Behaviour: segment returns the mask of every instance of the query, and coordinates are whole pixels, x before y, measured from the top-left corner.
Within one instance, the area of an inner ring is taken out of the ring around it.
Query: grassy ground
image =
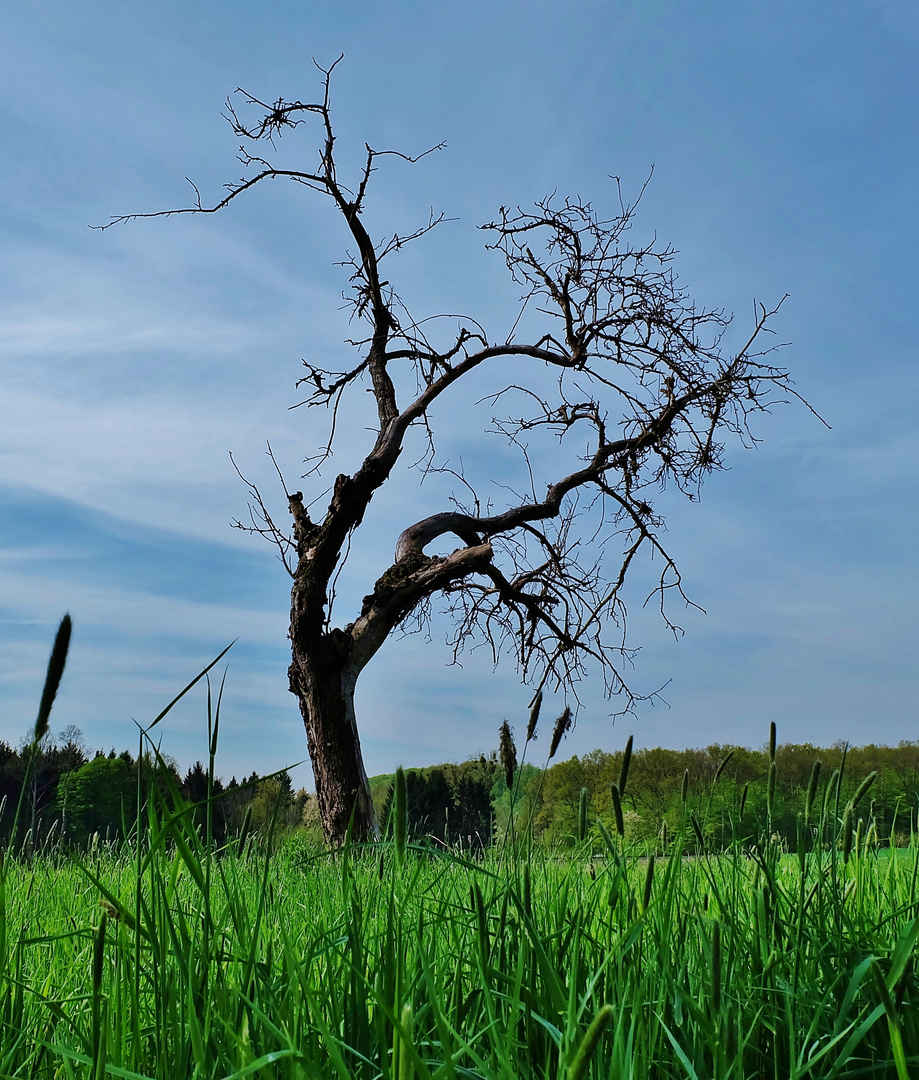
[[[203,840],[167,771],[138,794],[139,827],[133,844],[69,857],[63,850],[0,849],[0,1080],[115,1077],[385,1080],[705,1078],[897,1077],[919,1076],[919,983],[913,958],[919,934],[919,844],[897,859],[878,856],[873,822],[864,833],[855,813],[873,778],[869,776],[840,813],[840,771],[826,785],[816,828],[810,826],[819,784],[815,768],[800,821],[798,855],[790,859],[768,839],[755,848],[740,840],[726,853],[706,854],[703,824],[689,810],[663,861],[623,849],[598,823],[603,853],[588,839],[572,855],[495,848],[481,863],[406,846],[405,781],[397,774],[392,843],[328,853],[293,837],[271,854],[271,838],[238,838],[219,854]],[[32,750],[43,739],[66,657],[71,621],[64,617],[52,652]],[[211,777],[219,727],[207,696]],[[771,814],[775,780],[774,726],[767,805]],[[581,835],[587,838],[586,798],[582,798]],[[625,791],[625,766],[615,792]]]
[[[836,849],[790,859],[768,849],[754,859],[741,853],[657,862],[619,851],[614,841],[602,858],[498,857],[477,864],[389,845],[372,852],[320,853],[294,838],[271,856],[250,850],[211,857],[181,816],[151,829],[140,854],[99,849],[76,861],[57,854],[3,862],[0,916],[0,1077],[414,1077],[894,1077],[919,1076],[919,985],[911,958],[917,939],[917,847],[895,860],[853,846],[847,863]]]

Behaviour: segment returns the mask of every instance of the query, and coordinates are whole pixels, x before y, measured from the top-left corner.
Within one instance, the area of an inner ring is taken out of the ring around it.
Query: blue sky
[[[621,746],[630,731],[639,745],[762,744],[773,719],[786,742],[917,740],[917,380],[919,9],[911,0],[750,4],[643,2],[283,3],[9,1],[0,46],[0,285],[0,737],[16,743],[33,721],[54,629],[66,609],[76,625],[71,658],[51,725],[79,724],[91,747],[134,746],[137,730],[231,640],[220,755],[222,774],[275,770],[307,756],[295,700],[286,690],[287,578],[270,548],[228,527],[247,505],[227,452],[247,475],[274,492],[266,439],[292,482],[323,436],[322,416],[291,410],[302,356],[346,364],[342,227],[319,196],[275,184],[215,217],[142,221],[101,233],[88,229],[115,214],[185,205],[191,177],[207,201],[241,173],[222,103],[238,85],[263,99],[316,97],[320,85],[310,57],[328,63],[344,52],[332,89],[342,161],[358,162],[364,143],[414,153],[446,141],[448,146],[412,168],[392,161],[376,176],[365,221],[376,235],[414,228],[433,207],[453,219],[400,256],[388,271],[415,311],[468,312],[500,335],[514,319],[516,290],[474,226],[556,189],[616,210],[612,173],[635,195],[654,166],[635,230],[675,245],[680,279],[700,303],[732,310],[739,344],[756,299],[771,304],[790,294],[774,324],[798,389],[831,424],[829,431],[798,405],[779,409],[756,425],[759,449],[730,448],[729,470],[710,479],[698,505],[667,497],[660,503],[689,594],[708,614],[673,611],[688,632],[678,643],[641,604],[640,574],[630,602],[632,643],[643,646],[630,678],[640,692],[668,683],[663,704],[612,724],[599,679],[584,685],[578,723],[561,754]],[[481,652],[452,668],[440,623],[430,637],[390,641],[362,677],[357,703],[369,773],[463,757],[494,747],[503,718],[523,731],[529,694],[509,666],[495,671]],[[443,507],[443,492],[406,471],[378,501],[355,548],[339,601],[342,621],[388,563],[400,528]],[[442,454],[500,482],[507,464],[462,411],[440,417]],[[193,693],[163,725],[163,745],[185,767],[206,752],[204,693]],[[358,412],[336,468],[351,468],[367,444]],[[283,147],[292,160],[312,161],[313,143],[291,136]]]

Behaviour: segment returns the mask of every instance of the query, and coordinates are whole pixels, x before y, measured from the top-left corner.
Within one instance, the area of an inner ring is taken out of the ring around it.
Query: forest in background
[[[762,836],[765,825],[792,851],[797,843],[799,816],[818,761],[815,798],[827,802],[830,815],[838,814],[872,774],[868,790],[857,802],[862,822],[873,823],[878,844],[906,845],[919,824],[919,742],[902,741],[895,747],[873,745],[850,747],[843,742],[827,748],[807,744],[778,744],[771,816],[767,809],[770,766],[769,750],[716,744],[703,748],[676,750],[661,748],[638,749],[630,758],[627,787],[621,798],[625,842],[663,850],[689,813],[696,819],[690,846],[696,842],[698,828],[707,849],[723,849],[735,838]],[[514,770],[511,788],[496,755],[474,762],[482,778],[491,778],[492,838],[531,836],[551,846],[572,846],[579,842],[581,798],[587,801],[587,832],[603,851],[602,827],[612,834],[617,828],[611,788],[619,781],[624,753],[597,749],[544,768],[525,763]],[[449,794],[455,764],[407,772],[408,818],[412,835],[462,840],[460,828],[451,829],[453,809]],[[371,779],[375,799],[385,821],[392,775]]]
[[[20,805],[20,834],[31,829],[32,845],[42,844],[52,836],[83,846],[96,834],[101,840],[116,841],[130,833],[136,822],[138,794],[154,783],[168,800],[170,787],[191,804],[197,804],[196,822],[203,825],[209,788],[208,769],[198,760],[182,777],[177,761],[167,754],[135,756],[129,751],[89,751],[79,729],[71,725],[63,730],[57,740],[49,734],[33,749],[27,739],[18,750],[0,739],[0,844],[9,841],[16,809]],[[246,816],[253,827],[264,828],[274,816],[280,828],[296,827],[306,817],[307,791],[294,791],[289,773],[282,771],[270,777],[261,777],[255,772],[239,781],[235,776],[227,783],[215,774],[211,790],[213,796],[212,835],[219,846],[242,828]]]
[[[841,742],[831,747],[787,743],[776,746],[773,799],[769,809],[770,756],[768,746],[758,749],[716,744],[700,749],[673,750],[661,748],[636,750],[628,770],[628,785],[621,797],[625,840],[664,848],[667,834],[673,835],[688,811],[695,817],[694,829],[701,829],[706,848],[723,849],[735,838],[762,836],[765,826],[791,850],[796,848],[800,813],[812,783],[817,815],[822,802],[836,818],[854,796],[863,822],[873,823],[879,844],[906,845],[916,825],[919,796],[919,742],[901,741],[895,748],[871,744],[853,748]],[[521,778],[514,797],[515,829],[529,830],[550,843],[570,843],[577,833],[580,790],[586,789],[590,822],[600,818],[611,830],[614,817],[611,788],[619,776],[623,754],[596,750]],[[508,819],[512,799],[509,793],[497,801],[498,817]],[[863,796],[856,795],[866,782],[870,784]]]
[[[579,841],[582,798],[587,804],[587,830],[602,848],[601,826],[611,833],[617,828],[611,788],[619,779],[624,753],[598,750],[541,768],[525,762],[508,774],[497,753],[406,772],[408,829],[415,841],[479,850],[501,836],[530,836],[552,847],[573,845]],[[0,842],[8,841],[14,811],[22,797],[21,830],[31,829],[34,844],[53,834],[82,846],[94,836],[117,841],[133,828],[136,816],[138,784],[157,783],[165,793],[164,768],[172,784],[190,804],[202,804],[208,796],[208,768],[198,761],[182,775],[176,762],[167,755],[157,763],[131,754],[88,750],[79,729],[70,726],[56,738],[49,735],[39,744],[22,793],[30,747],[15,748],[0,740]],[[691,812],[708,848],[722,849],[735,837],[762,835],[766,820],[770,762],[768,750],[716,744],[696,749],[638,749],[633,753],[621,802],[625,842],[661,849]],[[770,831],[793,850],[798,836],[798,817],[817,761],[820,767],[815,797],[837,814],[867,777],[875,776],[858,809],[865,823],[873,823],[879,844],[905,844],[919,824],[919,742],[901,742],[896,746],[819,747],[809,744],[778,744]],[[213,836],[218,845],[244,827],[263,829],[275,818],[276,830],[302,829],[321,837],[316,799],[303,789],[295,791],[287,771],[272,776],[213,781]],[[393,774],[371,777],[371,791],[384,830],[389,814]]]

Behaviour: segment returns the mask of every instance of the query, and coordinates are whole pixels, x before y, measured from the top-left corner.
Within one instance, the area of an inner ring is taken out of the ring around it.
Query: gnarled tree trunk
[[[310,521],[299,492],[289,495],[298,560],[292,588],[290,633],[292,660],[289,670],[289,687],[298,699],[314,773],[320,816],[327,840],[334,844],[343,842],[353,815],[352,838],[357,841],[377,840],[379,833],[363,761],[354,708],[354,694],[359,674],[384,643],[394,627],[426,596],[489,565],[493,554],[489,542],[463,547],[446,557],[428,557],[421,549],[423,544],[460,526],[445,518],[436,528],[415,527],[399,536],[395,561],[375,583],[372,593],[364,597],[359,617],[344,628],[328,628],[325,619],[330,578],[337,561],[337,550],[328,543],[340,531],[339,518],[355,508],[361,480],[340,475],[325,521],[319,526]],[[467,529],[468,539],[477,539]]]
[[[358,842],[378,838],[378,829],[367,776],[363,762],[354,708],[354,694],[358,672],[350,656],[349,640],[343,632],[336,630],[306,644],[292,635],[292,662],[289,670],[291,691],[297,696],[306,732],[308,747],[313,769],[320,816],[329,839],[336,844],[344,839],[353,815],[352,838]]]

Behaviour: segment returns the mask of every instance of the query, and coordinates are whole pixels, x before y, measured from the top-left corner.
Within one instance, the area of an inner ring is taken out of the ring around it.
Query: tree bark
[[[333,844],[343,843],[353,816],[352,837],[356,842],[378,840],[379,834],[367,776],[364,766],[354,708],[354,694],[359,667],[349,660],[348,635],[339,630],[334,630],[309,647],[293,638],[289,688],[297,696],[307,736],[307,742],[315,779],[317,803],[327,838]]]

